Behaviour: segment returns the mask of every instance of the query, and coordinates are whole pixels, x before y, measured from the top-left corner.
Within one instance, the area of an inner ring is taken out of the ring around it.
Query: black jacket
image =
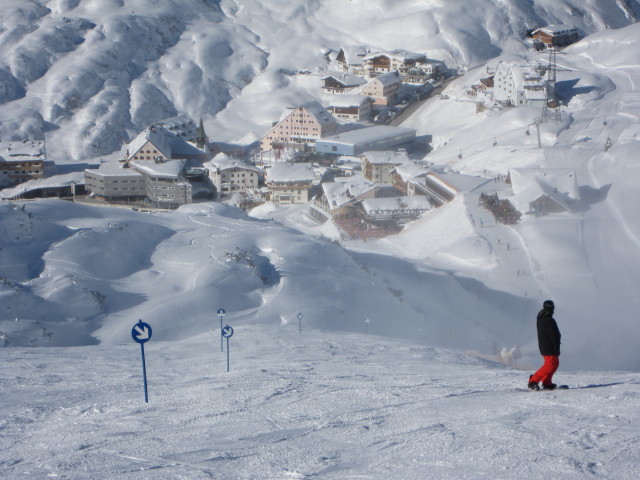
[[[542,356],[560,355],[560,351],[561,335],[556,322],[553,316],[553,312],[548,310],[543,309],[538,313],[537,320],[537,324],[538,340],[540,352]]]

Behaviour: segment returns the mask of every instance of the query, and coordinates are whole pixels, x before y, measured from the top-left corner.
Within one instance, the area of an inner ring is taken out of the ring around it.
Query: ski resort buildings
[[[19,184],[29,180],[43,177],[46,158],[46,153],[44,141],[25,141],[23,142],[13,142],[0,144],[0,188]]]
[[[229,197],[235,193],[245,193],[259,189],[261,170],[255,166],[239,160],[228,157],[225,153],[220,153],[210,161],[205,163],[204,166],[208,172],[208,177],[215,188],[219,198]]]
[[[337,130],[337,123],[332,114],[317,101],[313,101],[297,107],[288,109],[280,120],[279,119],[261,140],[261,151],[293,149],[303,149],[314,144],[317,140],[334,134]]]
[[[547,99],[547,89],[549,88],[547,82],[539,72],[534,67],[525,67],[514,63],[500,62],[496,69],[493,81],[494,86],[493,91],[495,101],[513,106],[528,105],[542,107],[545,103]]]
[[[537,29],[532,32],[532,35],[535,41],[539,42],[548,48],[553,47],[562,47],[574,43],[580,39],[580,33],[576,28],[570,25],[548,25],[548,26]]]
[[[271,201],[275,204],[279,205],[302,204],[309,202],[309,192],[313,183],[316,179],[316,174],[311,164],[307,163],[290,163],[280,162],[272,165],[266,169],[265,176],[266,185],[270,192],[269,196]]]

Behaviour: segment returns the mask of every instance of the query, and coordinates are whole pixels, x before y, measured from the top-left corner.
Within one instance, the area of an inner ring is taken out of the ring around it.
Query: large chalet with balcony
[[[563,47],[574,43],[580,39],[580,33],[575,27],[568,25],[548,25],[548,26],[537,29],[532,32],[532,36],[535,42],[548,48],[557,47]]]

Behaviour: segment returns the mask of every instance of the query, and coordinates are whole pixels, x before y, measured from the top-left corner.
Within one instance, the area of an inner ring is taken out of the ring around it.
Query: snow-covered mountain
[[[310,98],[312,94],[290,74],[302,70],[315,71],[326,66],[326,53],[346,45],[363,44],[386,49],[403,48],[443,60],[452,68],[472,68],[506,51],[522,51],[525,30],[549,24],[571,23],[586,34],[629,25],[640,16],[638,0],[541,0],[526,3],[518,0],[450,0],[446,2],[402,0],[244,0],[4,0],[0,6],[0,139],[46,138],[49,157],[58,162],[75,161],[112,153],[150,123],[181,113],[196,119],[203,117],[211,139],[224,141],[264,134],[285,107]]]

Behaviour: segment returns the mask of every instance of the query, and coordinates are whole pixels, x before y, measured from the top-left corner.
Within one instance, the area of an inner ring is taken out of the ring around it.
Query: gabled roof
[[[361,107],[367,103],[372,101],[369,96],[361,95],[357,95],[344,94],[340,95],[332,95],[328,102],[330,107],[355,107],[353,106]]]
[[[265,175],[269,183],[308,183],[308,184],[312,183],[315,178],[315,173],[311,163],[286,163],[282,162],[272,164],[266,171]]]
[[[572,33],[576,33],[577,29],[570,25],[547,25],[549,26],[542,27],[537,29],[532,32],[534,34],[538,32],[543,32],[550,35],[556,35]]]
[[[513,79],[515,91],[523,91],[526,89],[544,89],[545,84],[542,76],[536,71],[535,67],[524,67],[514,62],[499,62],[494,78],[504,78],[509,76]],[[546,95],[542,95],[543,99]]]
[[[354,45],[352,46],[344,46],[340,49],[342,51],[346,61],[350,65],[362,65],[362,60],[370,51],[369,47],[362,45]]]
[[[368,81],[356,75],[346,72],[337,72],[331,71],[321,79],[325,80],[329,78],[333,78],[335,80],[339,83],[346,87],[353,86],[353,87],[367,83]]]
[[[129,157],[130,158],[137,154],[144,145],[149,142],[164,155],[167,159],[171,159],[172,152],[170,143],[168,139],[170,133],[162,127],[152,126],[143,131],[130,142],[128,147]]]
[[[351,202],[357,201],[361,196],[377,188],[377,184],[369,182],[361,176],[355,176],[344,179],[338,179],[334,182],[326,182],[322,184],[323,191],[330,209],[334,210],[343,206]]]
[[[379,82],[384,86],[386,86],[401,82],[402,84],[402,76],[396,71],[393,72],[389,72],[374,78],[367,83]]]
[[[427,175],[429,173],[429,169],[427,167],[410,162],[408,162],[397,166],[393,169],[395,173],[399,175],[404,182],[408,182],[411,179]]]
[[[330,112],[317,101],[312,101],[302,105],[302,108],[310,114],[322,125],[328,125],[336,122],[336,120]]]
[[[295,108],[290,108],[286,110],[280,120],[281,121],[293,114],[295,110],[301,108],[313,116],[320,125],[325,126],[325,125],[338,124],[334,116],[324,107],[317,101],[314,100],[301,105]]]
[[[511,169],[509,173],[512,187],[513,195],[512,202],[516,208],[521,211],[528,211],[530,203],[545,195],[548,196],[561,205],[567,208],[568,202],[577,200],[580,198],[575,171],[568,168],[520,168],[518,169]]]
[[[369,151],[362,154],[368,162],[372,164],[389,165],[397,165],[410,164],[411,162],[406,152],[388,151]]]
[[[206,169],[212,171],[220,171],[229,170],[237,168],[258,173],[262,172],[259,168],[237,159],[230,157],[224,153],[220,153],[211,160],[203,164]]]
[[[139,152],[142,147],[148,142],[161,152],[163,156],[169,159],[177,156],[188,157],[194,157],[207,153],[198,148],[192,143],[181,136],[181,135],[169,130],[163,126],[156,125],[152,125],[142,132],[129,143],[125,150],[128,151],[128,159],[132,157]]]

